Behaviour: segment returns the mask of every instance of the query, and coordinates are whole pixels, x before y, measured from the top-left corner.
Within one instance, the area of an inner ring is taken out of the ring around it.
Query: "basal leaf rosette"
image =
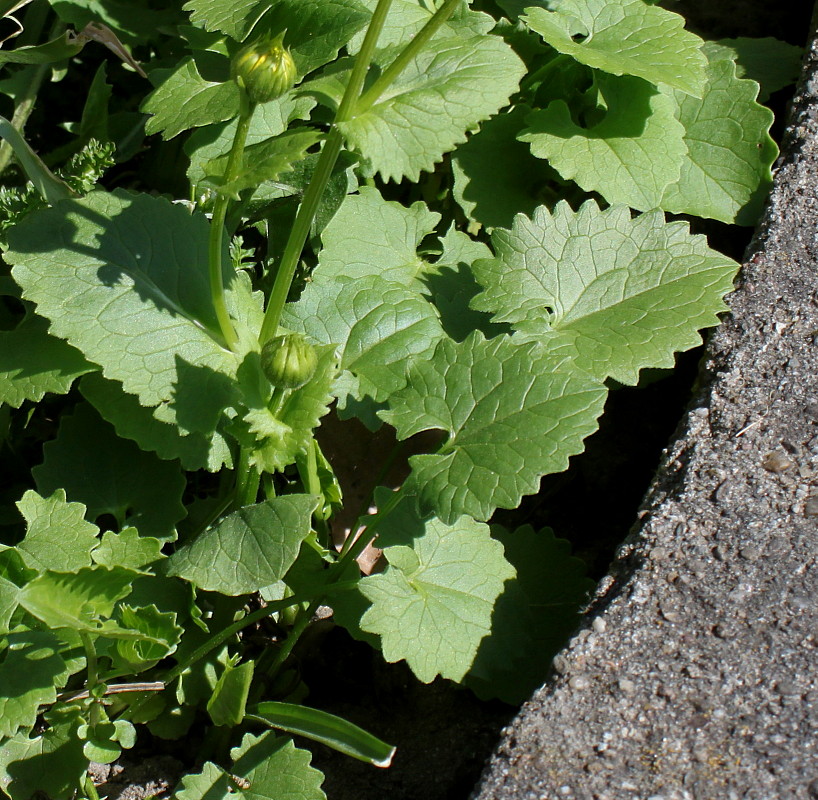
[[[702,341],[698,330],[718,324],[718,314],[726,309],[723,298],[730,290],[739,264],[708,247],[705,237],[690,235],[687,223],[666,222],[660,210],[633,217],[629,208],[617,205],[601,211],[595,201],[587,201],[576,213],[564,202],[558,204],[553,213],[541,206],[530,219],[518,214],[510,231],[496,230],[492,236],[496,258],[476,261],[472,267],[484,291],[471,301],[474,308],[494,314],[495,320],[508,323],[521,333],[570,357],[573,365],[603,380],[611,377],[624,384],[636,384],[640,368],[673,366],[673,353],[694,347]]]
[[[523,495],[537,492],[541,476],[566,469],[570,456],[582,451],[584,438],[594,431],[607,393],[601,382],[574,367],[563,357],[534,342],[521,343],[506,335],[487,340],[477,331],[460,344],[448,338],[441,340],[430,358],[410,363],[407,386],[390,397],[390,408],[378,414],[397,429],[398,438],[405,439],[420,431],[436,429],[448,433],[448,438],[435,453],[412,456],[409,460],[412,470],[404,489],[418,498],[422,514],[433,513],[449,525],[465,514],[486,521],[496,508],[516,508]]]
[[[555,49],[593,68],[616,75],[631,75],[656,84],[662,83],[700,98],[705,81],[704,75],[706,60],[701,51],[703,42],[699,37],[684,30],[684,17],[641,0],[559,0],[549,4],[549,9],[535,6],[526,9],[523,21]]]

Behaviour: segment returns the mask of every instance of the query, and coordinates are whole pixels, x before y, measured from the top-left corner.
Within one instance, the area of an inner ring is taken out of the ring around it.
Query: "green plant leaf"
[[[184,468],[191,471],[204,469],[217,473],[225,464],[229,469],[233,466],[230,445],[221,431],[217,430],[210,436],[194,432],[182,436],[177,426],[157,419],[150,409],[141,405],[137,396],[124,391],[121,383],[105,379],[101,374],[95,373],[87,376],[79,385],[81,393],[107,422],[114,426],[117,436],[137,442],[141,449],[154,452],[161,458],[167,460],[179,460]]]
[[[684,128],[676,118],[677,105],[674,99],[640,78],[612,76],[597,72],[596,82],[606,108],[602,120],[587,128],[576,123],[565,100],[556,100],[543,110],[532,113],[526,120],[528,126],[518,137],[521,141],[530,143],[532,155],[547,160],[564,178],[573,180],[587,191],[598,191],[610,203],[622,202],[643,211],[658,207],[667,187],[679,179],[681,164],[687,150],[684,140]]]
[[[553,174],[550,168],[540,159],[534,157],[529,147],[516,139],[524,125],[524,119],[532,111],[528,106],[519,105],[484,122],[479,131],[456,149],[452,155],[454,182],[453,196],[468,217],[481,223],[489,229],[496,227],[510,227],[515,213],[531,214],[542,201],[547,185]]]
[[[380,528],[381,532],[377,542],[389,564],[384,572],[361,579],[360,592],[372,603],[360,622],[362,630],[381,636],[383,656],[389,662],[405,659],[417,677],[427,684],[438,675],[459,682],[470,668],[481,639],[489,632],[493,604],[502,591],[504,581],[514,577],[514,569],[503,559],[502,546],[491,538],[488,526],[463,516],[449,526],[438,519],[418,517],[413,498],[401,500]],[[387,502],[390,492],[383,490],[376,494],[376,503],[380,508]]]
[[[516,577],[505,584],[503,592],[495,603],[490,634],[483,639],[464,683],[484,699],[497,698],[514,705],[524,702],[544,681],[553,656],[561,649],[578,624],[581,605],[586,602],[595,583],[585,577],[585,564],[571,555],[569,542],[555,537],[550,528],[536,531],[528,525],[511,532],[498,526],[492,526],[492,536],[503,544],[505,557],[516,570]]]
[[[171,73],[164,76],[162,81],[141,106],[142,113],[151,115],[145,126],[146,134],[161,133],[164,139],[170,139],[188,129],[230,120],[239,114],[241,97],[238,85],[231,81],[222,83],[205,80],[199,73],[194,58],[186,58]]]
[[[9,634],[6,638],[7,646],[4,659],[0,665],[0,737],[12,737],[21,729],[31,729],[37,718],[40,707],[54,703],[57,698],[57,689],[64,686],[70,676],[83,668],[85,661],[80,657],[68,658],[64,657],[65,644],[50,631],[26,631]]]
[[[397,80],[371,108],[340,124],[339,128],[352,148],[364,155],[384,180],[418,179],[421,170],[431,171],[444,154],[466,139],[466,133],[505,106],[525,72],[525,67],[510,47],[499,37],[487,36],[435,40],[435,46],[424,50],[413,60]],[[338,103],[345,80],[337,75],[325,85]],[[376,56],[377,66],[383,68],[398,54],[393,47]]]
[[[711,63],[726,58],[736,62],[736,77],[756,81],[760,86],[758,102],[765,102],[771,94],[796,82],[800,73],[804,49],[772,37],[756,38],[739,37],[739,38],[704,42],[703,50]]]
[[[397,283],[369,275],[351,282],[330,281],[314,282],[308,285],[298,302],[287,308],[283,321],[284,326],[304,332],[318,342],[337,345],[340,349],[340,368],[345,371],[337,382],[335,391],[341,408],[346,408],[348,396],[361,401],[367,395],[378,403],[406,384],[406,364],[409,359],[429,353],[444,334],[434,307],[415,291]]]
[[[112,515],[121,529],[127,526],[136,527],[141,534],[167,540],[175,538],[175,525],[186,513],[181,501],[185,486],[185,479],[177,463],[161,460],[153,454],[142,451],[131,441],[117,437],[113,428],[101,419],[88,404],[79,404],[71,415],[62,416],[58,437],[44,446],[44,463],[32,470],[40,494],[48,495],[62,487],[72,501],[83,503],[87,507],[86,516],[92,522],[104,514]]]
[[[400,440],[426,429],[445,430],[449,437],[434,453],[409,457],[412,471],[404,486],[408,492],[419,496],[422,513],[433,512],[449,525],[465,514],[486,521],[496,508],[516,508],[523,495],[537,492],[541,476],[566,469],[569,456],[582,451],[582,440],[596,429],[606,393],[602,384],[567,364],[565,359],[533,343],[523,344],[504,336],[487,341],[477,332],[461,343],[443,339],[430,359],[410,364],[408,385],[390,398],[390,409],[378,414],[397,429]]]
[[[13,49],[0,51],[0,64],[10,63],[21,64],[49,64],[71,58],[79,53],[87,42],[87,39],[78,37],[71,32],[67,31],[54,39],[41,45],[20,47]]]
[[[207,761],[201,772],[184,776],[173,795],[178,800],[327,800],[320,788],[324,776],[310,765],[310,753],[295,747],[291,740],[267,732],[258,737],[249,734],[244,735],[241,746],[230,751],[234,762],[229,772]]]
[[[19,602],[28,612],[52,628],[66,628],[95,634],[108,633],[111,626],[103,626],[100,618],[111,616],[116,602],[128,595],[132,583],[139,573],[122,567],[107,568],[98,566],[82,569],[72,574],[53,572],[43,572],[27,584],[20,593]]]
[[[91,552],[97,545],[98,528],[84,519],[86,508],[80,503],[67,503],[64,489],[56,489],[50,497],[43,497],[30,489],[16,505],[27,522],[26,536],[16,547],[27,567],[39,571],[73,572],[91,565]]]
[[[9,632],[11,620],[18,606],[19,587],[12,582],[6,579],[2,574],[2,567],[0,567],[0,636]]]
[[[267,701],[257,704],[248,711],[247,720],[260,722],[293,734],[301,735],[324,744],[336,750],[359,760],[381,767],[389,767],[396,748],[382,741],[356,725],[333,714],[317,709],[291,703]]]
[[[708,247],[704,236],[692,236],[685,222],[666,223],[661,212],[655,211],[632,218],[627,206],[613,206],[601,212],[595,201],[587,201],[576,213],[564,202],[557,205],[553,213],[541,206],[531,220],[518,215],[511,231],[496,230],[492,237],[497,258],[475,262],[473,271],[486,290],[471,302],[474,308],[494,313],[496,320],[511,323],[517,330],[570,353],[574,367],[586,370],[601,380],[610,377],[629,385],[637,384],[639,370],[645,367],[672,367],[675,353],[700,344],[699,329],[718,324],[717,314],[726,309],[722,297],[731,290],[738,264]]]
[[[176,614],[172,612],[160,612],[155,605],[134,607],[121,602],[117,608],[117,619],[121,627],[142,634],[139,638],[125,640],[121,639],[116,642],[116,653],[134,672],[146,669],[174,652],[181,639],[184,629],[176,623]]]
[[[177,424],[183,432],[212,433],[232,393],[232,378],[238,365],[237,357],[221,346],[208,281],[208,223],[205,217],[156,197],[118,191],[112,194],[99,192],[29,215],[10,232],[10,249],[5,255],[26,298],[38,303],[38,311],[51,321],[51,332],[80,349],[89,360],[102,366],[106,378],[121,381],[126,392],[138,395],[143,406],[162,406],[155,412],[160,419]],[[224,247],[225,283],[231,283],[229,257]]]
[[[217,682],[212,695],[207,704],[207,711],[214,725],[236,727],[245,719],[245,709],[253,677],[254,667],[254,661],[247,661],[235,667],[231,663],[226,664]]]
[[[773,112],[755,102],[759,84],[736,77],[736,65],[731,59],[711,61],[707,71],[708,80],[702,100],[676,93],[679,119],[684,127],[688,155],[682,159],[680,180],[666,189],[660,207],[672,213],[685,213],[743,225],[755,225],[772,183],[771,167],[779,151],[769,134],[773,119]]]
[[[32,738],[25,732],[3,742],[0,752],[0,788],[13,800],[30,800],[35,793],[42,792],[46,797],[57,798],[73,796],[83,774],[87,771],[88,763],[82,752],[82,741],[77,737],[80,709],[74,708],[48,719],[50,726],[45,732]]]
[[[537,7],[527,8],[522,20],[555,49],[591,67],[616,75],[632,75],[653,83],[662,83],[694,96],[700,96],[704,86],[706,61],[701,52],[702,39],[684,29],[684,19],[679,15],[639,0],[560,0],[550,5],[554,10]]]
[[[433,232],[441,216],[429,210],[423,202],[417,202],[407,208],[399,203],[385,200],[375,188],[361,187],[360,194],[348,196],[321,235],[323,245],[317,266],[311,278],[317,283],[329,281],[350,281],[373,275],[421,291],[424,285],[421,278],[430,265],[416,252],[423,239]]]
[[[87,362],[79,351],[48,333],[48,324],[43,318],[29,313],[14,330],[0,332],[0,401],[17,408],[26,400],[38,402],[48,393],[66,394],[76,378],[95,369],[94,365]]]
[[[312,512],[317,508],[318,498],[311,495],[284,495],[234,512],[189,544],[180,548],[164,562],[167,566],[166,574],[184,578],[199,588],[233,596],[255,592],[281,579],[295,560],[302,541],[310,533]]]
[[[137,570],[154,563],[162,558],[162,541],[153,537],[141,536],[136,528],[128,527],[118,534],[107,530],[103,535],[100,542],[91,554],[94,563],[109,567],[120,566]]]

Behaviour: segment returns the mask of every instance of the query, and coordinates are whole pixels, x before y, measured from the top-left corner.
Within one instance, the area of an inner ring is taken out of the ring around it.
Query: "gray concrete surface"
[[[472,797],[478,800],[808,800],[818,798],[818,346],[818,39],[813,39],[796,96],[770,202],[730,303],[732,312],[708,343],[700,388],[667,453],[635,526],[602,584],[583,629],[555,661],[555,673],[507,729]]]

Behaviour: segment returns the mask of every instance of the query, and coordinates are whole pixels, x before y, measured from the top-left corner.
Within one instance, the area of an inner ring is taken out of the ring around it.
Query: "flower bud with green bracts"
[[[261,353],[261,367],[265,376],[275,388],[292,390],[299,388],[306,384],[315,373],[318,361],[316,350],[301,333],[289,333],[274,337],[264,344]]]
[[[235,56],[231,64],[231,77],[245,92],[251,103],[265,103],[279,98],[294,86],[297,76],[296,66],[290,51],[283,45],[284,31],[277,36],[257,41],[242,48]]]

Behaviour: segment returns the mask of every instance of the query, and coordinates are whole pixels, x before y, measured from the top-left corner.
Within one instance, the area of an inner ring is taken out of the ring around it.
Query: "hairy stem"
[[[222,335],[228,347],[234,349],[237,343],[237,338],[226,307],[222,255],[224,225],[230,199],[227,194],[219,193],[215,202],[211,223],[208,253],[209,257],[209,276],[212,302],[214,307]],[[224,183],[230,183],[238,177],[242,166],[243,154],[247,136],[255,105],[250,102],[240,113],[234,138],[224,176]]]

